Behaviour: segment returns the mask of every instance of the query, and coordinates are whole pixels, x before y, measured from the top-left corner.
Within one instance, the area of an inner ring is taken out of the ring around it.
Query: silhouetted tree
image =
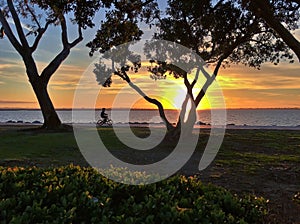
[[[143,35],[143,31],[139,27],[139,22],[143,21],[149,24],[151,24],[153,18],[152,15],[153,13],[158,11],[157,7],[157,3],[153,0],[121,0],[115,2],[113,9],[109,11],[106,15],[105,21],[101,21],[100,27],[96,34],[94,39],[87,44],[90,49],[90,57],[97,51],[103,53],[110,49],[114,47],[128,42],[140,40],[141,36]]]
[[[47,88],[50,79],[70,53],[71,49],[83,40],[82,30],[94,25],[92,21],[96,11],[100,8],[102,2],[97,0],[89,1],[79,1],[75,0],[67,1],[34,0],[22,1],[17,1],[7,0],[5,4],[3,0],[1,2],[0,17],[0,21],[2,25],[3,35],[5,34],[14,48],[21,56],[25,66],[27,76],[37,98],[43,115],[44,121],[43,128],[52,129],[60,128],[61,122],[55,110],[48,93]],[[61,32],[61,37],[62,49],[46,67],[39,74],[33,54],[37,49],[40,42],[50,25],[60,26]],[[68,34],[66,17],[69,12],[73,13],[72,21],[77,24],[78,30],[78,37],[70,43]],[[27,34],[22,24],[23,19],[32,23],[28,25],[29,32]],[[7,18],[12,18],[17,33],[12,32],[12,26],[8,22]],[[30,35],[34,35],[34,40],[31,45],[28,39]],[[109,1],[105,5],[110,6]]]
[[[286,59],[293,63],[293,56],[289,48],[282,39],[278,38],[277,34],[264,23],[261,18],[255,16],[251,11],[243,10],[238,3],[238,1],[227,1],[221,0],[217,2],[209,0],[200,1],[196,0],[183,1],[179,0],[169,0],[166,12],[162,17],[159,13],[159,10],[153,10],[147,20],[151,25],[155,24],[159,31],[155,33],[153,42],[146,46],[145,53],[149,58],[157,58],[158,55],[165,54],[174,59],[178,56],[176,52],[162,46],[154,40],[166,40],[180,44],[192,50],[204,60],[213,70],[212,75],[207,72],[202,62],[197,61],[200,65],[196,66],[197,70],[191,82],[188,76],[190,69],[183,69],[175,65],[179,62],[154,61],[159,67],[159,71],[152,69],[154,79],[157,78],[157,71],[160,77],[166,77],[168,73],[176,78],[182,78],[186,89],[187,99],[190,99],[193,103],[195,110],[205,95],[208,88],[218,75],[221,66],[225,66],[231,63],[239,63],[259,69],[262,63],[269,62],[276,64]],[[109,46],[114,46],[123,43],[122,40],[135,40],[127,33],[116,29],[113,33],[109,33],[103,45],[101,39],[97,48],[102,52],[109,49]],[[202,85],[202,89],[198,93],[194,93],[193,89],[199,80],[199,75],[204,75],[206,82]],[[187,54],[186,60],[186,64],[196,63],[189,56],[188,51],[182,55]],[[135,30],[139,30],[136,22],[133,20],[131,25],[135,26]],[[129,78],[125,70],[124,80],[128,82]],[[177,122],[177,126],[172,129],[177,130],[180,126],[181,122]],[[107,23],[103,23],[103,27],[108,27],[112,24]],[[294,19],[287,24],[294,25]],[[143,14],[141,13],[137,16],[143,18]],[[112,37],[120,37],[117,41]],[[186,99],[182,108],[186,106]],[[100,39],[96,37],[95,41]],[[101,36],[103,39],[103,32]]]
[[[109,8],[116,4],[123,4],[125,1],[101,0],[61,0],[57,1],[45,0],[28,0],[24,1],[18,0],[2,0],[0,3],[0,22],[2,26],[0,34],[1,38],[7,37],[12,45],[22,58],[29,81],[33,89],[38,101],[43,115],[44,121],[43,128],[54,129],[61,127],[61,122],[56,112],[48,93],[47,88],[50,79],[70,53],[71,49],[83,40],[82,30],[93,27],[94,25],[93,20],[96,12],[101,8]],[[58,26],[61,32],[60,39],[61,39],[62,49],[44,69],[39,73],[37,67],[34,54],[50,25]],[[77,26],[78,36],[72,41],[69,40],[67,25],[67,18]],[[8,22],[8,18],[12,18],[13,25]],[[34,40],[32,42],[29,35],[33,35]],[[23,21],[28,27],[22,26]],[[17,32],[13,32],[13,26]],[[31,30],[28,33],[27,29]]]
[[[243,0],[243,4],[245,8],[247,8],[252,11],[255,15],[262,18],[266,22],[269,27],[273,29],[294,52],[297,56],[300,62],[300,43],[289,30],[295,30],[298,26],[299,18],[300,0],[278,0],[274,1],[264,0]]]
[[[197,108],[207,89],[218,74],[220,67],[225,66],[230,63],[241,63],[251,67],[259,68],[262,63],[267,62],[272,62],[276,64],[282,59],[286,58],[292,61],[292,55],[285,43],[279,38],[277,38],[276,33],[262,23],[260,18],[255,17],[251,12],[243,10],[237,5],[235,1],[218,1],[215,5],[211,0],[200,1],[192,0],[188,1],[170,0],[168,3],[167,16],[160,19],[156,25],[159,27],[159,32],[155,34],[155,38],[169,40],[183,45],[195,51],[199,55],[210,65],[214,67],[212,77],[206,76],[207,80],[203,87],[199,93],[191,96]],[[188,81],[185,73],[180,76],[183,77],[188,93],[192,93],[191,89],[193,86]]]

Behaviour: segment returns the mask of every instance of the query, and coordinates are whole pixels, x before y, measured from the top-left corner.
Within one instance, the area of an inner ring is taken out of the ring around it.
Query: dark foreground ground
[[[269,200],[270,213],[266,221],[268,223],[300,223],[300,204],[295,203],[293,198],[296,193],[300,191],[300,131],[268,130],[227,130],[224,142],[214,162],[208,168],[201,172],[197,172],[195,166],[202,154],[196,152],[190,162],[180,171],[185,174],[197,173],[203,182],[209,182],[226,188],[239,194],[248,193],[253,193],[254,195],[261,196]]]
[[[293,200],[294,195],[300,191],[300,131],[276,130],[233,130],[227,130],[222,146],[215,160],[208,168],[203,171],[198,171],[198,164],[209,135],[209,129],[201,131],[198,147],[196,151],[189,161],[178,173],[186,175],[196,175],[202,182],[207,183],[209,182],[226,188],[238,194],[251,193],[269,199],[269,215],[266,220],[266,223],[300,223],[300,204]],[[33,131],[19,131],[20,127],[8,127],[2,126],[0,129],[0,166],[38,166],[42,167],[63,165],[71,163],[88,166],[78,149],[72,132],[58,133],[48,133]],[[120,158],[129,162],[140,161],[141,155],[133,156],[137,153],[117,142],[113,133],[112,129],[108,128],[99,129],[100,136],[105,139],[107,145],[111,145],[111,151]],[[170,143],[162,143],[158,148],[151,152],[145,152],[142,156],[146,162],[157,161],[170,153]],[[147,128],[135,128],[136,135],[143,137],[147,136],[148,132]]]
[[[227,134],[222,147],[215,161],[204,171],[199,174],[199,178],[204,182],[209,182],[224,187],[240,194],[248,192],[258,196],[262,196],[269,200],[270,215],[268,217],[267,223],[300,223],[300,204],[295,203],[293,198],[296,193],[300,191],[300,132],[274,131],[250,131],[245,130],[241,131],[227,130]],[[186,166],[184,172],[192,172],[189,168],[193,167],[193,162],[190,162],[190,166]]]

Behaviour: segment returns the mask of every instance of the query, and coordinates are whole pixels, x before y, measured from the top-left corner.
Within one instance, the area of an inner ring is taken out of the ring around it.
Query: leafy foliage
[[[292,61],[292,54],[287,46],[272,29],[268,28],[260,18],[256,18],[252,12],[241,8],[238,1],[219,1],[213,5],[213,1],[190,1],[168,0],[167,16],[159,20],[156,25],[159,27],[159,31],[155,34],[155,38],[173,41],[181,44],[195,51],[208,63],[215,63],[219,61],[225,65],[231,63],[241,63],[252,67],[259,68],[262,63],[269,62],[276,64],[285,59]],[[286,22],[288,27],[295,28],[296,26],[297,16],[290,18],[286,12],[278,13],[283,22]]]
[[[143,31],[139,27],[138,23],[144,21],[151,24],[151,16],[153,11],[157,11],[157,3],[152,0],[145,1],[139,0],[128,1],[126,0],[119,1],[115,1],[113,9],[107,11],[105,20],[101,22],[100,27],[95,36],[94,40],[90,41],[87,45],[90,49],[90,55],[99,50],[101,54],[110,49],[114,46],[117,46],[128,42],[140,40],[140,38],[143,34]]]
[[[81,28],[86,29],[87,27],[91,28],[95,25],[93,19],[97,11],[102,7],[110,7],[112,1],[88,0],[81,1],[75,0],[62,0],[58,1],[44,0],[30,0],[26,1],[16,1],[15,5],[16,11],[20,16],[26,23],[27,28],[30,30],[27,35],[33,34],[36,35],[40,32],[41,26],[42,21],[50,22],[57,26],[60,23],[59,20],[64,15],[68,14],[72,22],[78,24]],[[1,5],[7,17],[11,17],[9,7],[2,0]]]
[[[44,118],[43,128],[48,129],[61,129],[63,127],[48,93],[47,86],[51,78],[59,68],[60,66],[69,55],[72,49],[83,40],[82,30],[94,26],[93,20],[97,11],[104,7],[110,7],[113,0],[61,0],[57,1],[43,0],[28,0],[24,1],[18,0],[14,1],[10,0],[0,0],[0,22],[2,26],[0,29],[0,38],[3,38],[5,34],[14,48],[22,58],[29,81],[37,98]],[[54,25],[60,27],[60,33],[61,45],[58,45],[58,49],[62,48],[60,52],[39,72],[35,59],[33,56],[50,25]],[[70,42],[67,19],[70,19],[77,28],[77,38]],[[8,18],[12,18],[13,23],[9,23]],[[34,35],[34,38],[29,38],[28,35]],[[16,32],[11,31],[13,26]]]
[[[61,15],[59,14],[64,14],[73,13],[74,17],[71,20],[78,25],[83,28],[90,27],[90,28],[94,26],[93,19],[95,14],[102,6],[106,7],[110,7],[112,1],[103,1],[105,2],[98,0],[83,0],[85,1],[79,0],[65,0],[61,1],[41,0],[35,0],[32,2],[36,2],[43,10],[48,11],[48,15],[52,17],[55,17]]]
[[[260,223],[266,211],[264,199],[248,195],[243,197],[239,197],[222,188],[211,185],[204,185],[194,177],[189,178],[176,176],[167,180],[151,185],[130,186],[116,183],[102,176],[91,168],[82,168],[71,165],[64,167],[50,169],[26,168],[17,167],[11,168],[0,168],[0,218],[3,222],[12,223],[184,223]],[[126,172],[117,174],[126,176],[142,174]]]
[[[283,40],[290,49],[295,53],[300,61],[300,42],[294,36],[291,31],[297,29],[299,26],[299,22],[300,10],[299,12],[300,5],[300,1],[296,0],[289,1],[283,0],[277,0],[273,1],[267,0],[242,0],[242,7],[246,8],[255,14],[258,18],[262,18],[262,23],[265,23],[265,26],[269,27],[276,32],[276,35]]]
[[[154,21],[158,30],[154,35],[154,39],[166,40],[180,44],[192,50],[204,60],[204,62],[194,61],[186,61],[186,64],[196,64],[198,69],[193,82],[190,84],[187,77],[190,70],[179,68],[174,61],[170,62],[155,60],[157,66],[147,69],[151,74],[151,78],[155,80],[160,79],[165,79],[167,74],[173,75],[176,78],[184,78],[184,83],[190,96],[194,101],[195,105],[198,106],[208,87],[217,75],[221,66],[226,66],[233,63],[239,63],[259,69],[261,65],[266,62],[270,62],[276,65],[281,61],[286,60],[290,62],[294,62],[292,53],[289,48],[273,29],[269,28],[262,19],[255,16],[251,11],[241,7],[241,1],[215,1],[207,0],[201,1],[193,0],[189,1],[169,0],[165,15],[159,13],[157,9],[154,9],[152,14],[148,14],[146,19],[151,18],[151,25]],[[102,23],[102,29],[99,30],[94,40],[87,45],[91,50],[91,56],[97,49],[102,53],[113,48],[113,47],[126,42],[139,40],[142,34],[138,28],[138,18],[143,20],[144,16],[139,10],[130,13],[134,16],[126,19],[129,15],[126,10],[119,10],[108,17],[115,18],[114,22],[107,19],[108,23]],[[156,58],[160,55],[170,55],[171,59],[179,57],[165,47],[155,45],[152,40],[145,48],[144,52],[148,59]],[[293,29],[297,27],[298,15],[295,13],[291,14],[289,10],[279,9],[274,11],[277,17],[289,27]],[[200,92],[194,94],[192,90],[199,77],[200,70],[207,80]],[[98,82],[104,86],[110,86],[112,80],[107,74],[105,78],[98,78],[103,74],[100,72],[95,72]],[[116,29],[113,27],[122,26],[123,21],[129,21],[131,26],[130,30]],[[205,62],[215,67],[214,68],[213,75],[209,75],[203,66]],[[179,61],[184,57],[191,60],[190,53],[183,53]],[[274,2],[274,8],[278,8],[282,7],[279,0]],[[174,45],[174,53],[177,47]],[[109,85],[105,81],[108,80]]]
[[[260,0],[261,4],[266,4],[273,13],[273,15],[283,23],[286,25],[289,30],[293,30],[297,29],[299,25],[298,22],[300,14],[299,7],[300,9],[300,2],[288,0],[271,0],[273,1],[267,0]],[[258,2],[255,0],[244,0],[240,1],[238,2],[243,6],[250,9],[253,7],[252,4]]]

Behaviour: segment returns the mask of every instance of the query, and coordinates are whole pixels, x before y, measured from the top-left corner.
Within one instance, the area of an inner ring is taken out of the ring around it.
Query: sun
[[[168,100],[163,100],[163,102],[169,110],[170,109],[175,109],[180,110],[182,106],[183,101],[185,100],[186,93],[186,89],[183,83],[181,86],[181,88],[173,89],[173,91],[165,91],[165,98],[170,99],[167,101]],[[208,97],[204,96],[197,108],[197,110],[203,110],[210,109],[211,105],[209,101]],[[201,89],[196,87],[196,88],[193,89],[194,98],[201,90]]]

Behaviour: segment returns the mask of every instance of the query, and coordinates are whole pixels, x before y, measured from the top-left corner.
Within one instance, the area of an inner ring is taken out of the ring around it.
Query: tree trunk
[[[67,24],[65,18],[64,12],[59,13],[55,16],[56,18],[51,20],[47,20],[45,27],[40,27],[37,15],[29,9],[26,1],[25,5],[28,8],[29,12],[25,12],[23,16],[31,15],[33,21],[38,27],[36,36],[31,47],[27,39],[28,34],[25,34],[18,13],[19,9],[12,0],[6,2],[17,33],[13,32],[7,20],[8,15],[0,10],[0,22],[3,27],[5,33],[13,46],[22,58],[25,66],[27,75],[37,98],[43,115],[44,121],[42,128],[49,129],[59,129],[64,128],[55,110],[47,90],[47,86],[51,77],[56,71],[64,60],[67,58],[70,53],[70,49],[74,47],[83,40],[81,24],[78,24],[78,37],[73,42],[69,43],[68,39]],[[49,26],[49,25],[54,23],[59,20],[62,33],[61,34],[61,39],[63,47],[62,51],[46,66],[40,76],[35,61],[32,55],[36,50],[42,37]],[[84,26],[87,24],[84,21]]]
[[[186,112],[184,116],[179,116],[177,124],[174,128],[168,131],[167,135],[167,139],[173,142],[174,141],[178,141],[182,134],[183,136],[183,138],[192,134],[193,129],[196,122],[196,108],[193,106],[190,110]]]
[[[39,79],[39,80],[31,84],[33,88],[35,94],[37,98],[43,115],[44,121],[42,128],[49,129],[49,130],[60,129],[62,124],[55,110],[47,90],[47,85],[43,84],[41,79]]]
[[[181,135],[181,134],[188,135],[192,134],[192,131],[196,122],[196,107],[194,103],[194,101],[191,94],[187,93],[185,99],[182,104],[180,113],[176,126],[168,131],[167,138],[168,139],[172,141],[176,140],[178,141]],[[189,99],[191,103],[191,108],[187,111],[187,106]]]

